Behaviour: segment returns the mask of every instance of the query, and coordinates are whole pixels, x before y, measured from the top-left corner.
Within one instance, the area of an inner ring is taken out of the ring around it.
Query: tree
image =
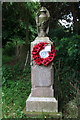
[[[73,19],[73,27],[74,31],[73,29],[74,33],[80,33],[79,30],[80,32],[79,28],[80,24],[80,15],[79,17],[80,11],[80,6],[79,2],[75,2],[69,3],[71,2],[67,3],[69,2],[60,2],[62,3],[56,2],[50,2],[52,3],[46,2],[41,2],[41,6],[45,6],[49,11],[51,16],[50,23],[50,28],[54,28],[53,29],[57,28],[57,26],[59,22],[58,20],[61,19],[66,19],[68,23],[69,21],[70,23],[70,19],[67,19],[67,14],[68,16],[71,12],[72,13]]]
[[[30,42],[33,40],[36,34],[35,18],[35,14],[39,6],[39,4],[37,3],[32,2],[30,3],[31,2],[26,3],[22,2],[18,3],[13,2],[11,3],[3,3],[2,8],[3,15],[2,17],[3,23],[2,27],[3,25],[3,47],[10,42],[13,43],[14,47],[16,46],[16,54],[18,58],[19,56],[19,59],[25,58],[26,54],[29,49]],[[24,53],[24,57],[23,55]]]

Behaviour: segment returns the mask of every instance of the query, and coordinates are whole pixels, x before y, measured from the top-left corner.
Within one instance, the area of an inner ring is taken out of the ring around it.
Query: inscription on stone
[[[37,87],[38,86],[42,87],[40,86],[45,87],[43,86],[47,87],[45,86],[51,86],[51,75],[52,77],[51,72],[51,65],[47,66],[49,67],[44,66],[40,66],[36,65],[32,67],[32,83]]]

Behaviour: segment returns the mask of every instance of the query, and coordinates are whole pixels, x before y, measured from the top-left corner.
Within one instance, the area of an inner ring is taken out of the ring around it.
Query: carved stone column
[[[42,43],[46,42],[47,43],[50,45],[54,45],[53,44],[49,39],[49,37],[46,37],[46,34],[48,33],[44,33],[45,32],[46,32],[47,31],[43,29],[43,31],[45,31],[42,33],[41,31],[39,31],[40,33],[38,37],[32,42],[31,43],[31,57],[32,61],[31,68],[31,78],[32,86],[31,93],[26,102],[26,111],[33,112],[58,112],[58,103],[56,99],[54,97],[54,91],[53,87],[54,81],[54,68],[53,63],[52,61],[49,65],[45,66],[43,64],[41,65],[35,64],[37,63],[33,60],[32,53],[33,49],[35,45],[41,42]],[[44,11],[42,7],[41,11],[42,13],[42,9]],[[41,22],[44,23],[44,20]],[[41,27],[40,30],[42,29]]]

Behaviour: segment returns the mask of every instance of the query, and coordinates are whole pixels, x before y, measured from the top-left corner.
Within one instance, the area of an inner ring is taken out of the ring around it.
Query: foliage
[[[10,56],[10,57],[14,55],[15,55],[15,44],[12,42],[7,42],[7,43],[3,49],[2,53],[3,51],[3,55]]]
[[[3,15],[2,18],[3,24],[2,26],[3,30],[2,28],[3,37],[2,35],[3,41],[3,47],[5,48],[4,51],[7,55],[11,55],[16,53],[16,46],[19,45],[26,44],[27,48],[27,50],[29,49],[29,45],[31,41],[35,38],[36,32],[35,17],[37,10],[39,7],[40,6],[39,3],[32,2],[28,2],[24,3],[24,2],[19,3],[18,1],[18,3],[12,2],[13,3],[9,2],[7,3],[3,3],[2,8]]]
[[[26,103],[25,102],[30,93],[31,88],[30,75],[30,66],[27,66],[27,69],[23,71],[21,69],[20,65],[15,65],[14,67],[10,66],[3,66],[3,78],[2,85],[3,83],[2,95],[2,99],[3,111],[2,109],[3,114],[3,118],[16,118],[14,117],[18,118],[16,117],[22,118],[20,117],[25,116],[23,112],[23,110],[25,106]]]
[[[27,98],[29,95],[31,87],[30,76],[30,66],[27,66],[27,69],[23,70],[22,66],[19,64],[13,65],[15,66],[11,66],[7,63],[10,62],[15,58],[14,56],[16,52],[16,47],[17,45],[30,44],[30,40],[31,42],[34,38],[36,34],[35,19],[35,14],[39,6],[39,4],[34,2],[30,3],[31,2],[26,3],[20,2],[22,3],[18,3],[12,2],[13,3],[7,2],[9,3],[3,3],[2,7],[3,17],[2,15],[3,26],[2,24],[3,30],[2,28],[3,36],[2,35],[3,39],[3,76],[2,78],[3,90],[2,96],[3,102],[3,116],[4,118],[11,117],[20,117],[24,116],[23,111],[21,110],[23,110],[25,106],[25,102]],[[7,64],[4,65],[4,63],[5,63]],[[29,42],[28,40],[29,38]],[[23,91],[23,95],[22,93]]]
[[[57,28],[53,29],[54,28],[50,29],[49,33],[49,37],[53,39],[53,38],[56,39],[56,38],[60,39],[64,37],[68,37],[71,36],[71,32],[70,34],[68,29],[68,32],[66,28],[65,30],[65,28],[61,26],[57,26]]]
[[[77,89],[80,89],[80,84],[79,80],[80,76],[80,53],[79,49],[80,43],[80,35],[74,34],[71,36],[70,34],[68,37],[64,36],[60,40],[60,36],[59,39],[57,36],[52,39],[54,40],[57,52],[57,54],[56,58],[54,62],[55,62],[55,80],[56,78],[55,82],[56,86],[55,88],[56,94],[57,94],[59,98],[59,101],[61,104],[60,108],[61,107],[65,106],[63,105],[65,104],[76,97]],[[57,86],[57,90],[56,88]],[[63,103],[62,101],[63,99]]]
[[[2,64],[5,64],[11,62],[14,58],[14,56],[3,55],[2,58]]]
[[[75,98],[74,100],[70,101],[69,102],[66,106],[65,104],[65,108],[63,116],[66,118],[77,118],[78,116],[78,109]]]
[[[3,44],[7,41],[8,41],[14,38],[15,37],[16,39],[16,36],[22,38],[20,39],[25,40],[26,34],[26,28],[27,30],[26,26],[27,25],[25,24],[29,24],[28,28],[32,35],[35,33],[35,14],[39,6],[39,4],[34,2],[22,3],[24,2],[18,3],[13,2],[12,4],[8,2],[9,3],[3,3],[3,7],[2,5],[3,10],[3,14],[2,18],[3,22]],[[28,23],[28,19],[29,19],[29,23]],[[31,26],[33,25],[34,27]]]
[[[48,2],[50,3],[46,2],[41,2],[41,6],[44,6],[49,10],[51,18],[50,21],[50,28],[54,29],[57,28],[58,24],[59,24],[59,20],[65,20],[66,20],[68,25],[69,24],[72,22],[73,32],[76,33],[80,34],[80,29],[79,31],[80,27],[80,3],[78,2],[60,2],[62,3],[56,2]],[[70,14],[72,15],[73,19],[74,20],[71,19]],[[68,27],[68,31],[69,29],[71,27]],[[62,22],[64,23],[66,21]],[[54,7],[54,12],[53,10]]]

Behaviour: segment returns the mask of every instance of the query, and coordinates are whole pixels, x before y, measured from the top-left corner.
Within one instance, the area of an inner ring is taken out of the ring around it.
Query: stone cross
[[[38,11],[36,21],[38,32],[38,36],[32,43],[31,41],[31,62],[32,60],[31,65],[31,78],[32,86],[31,93],[26,101],[26,111],[31,112],[58,112],[58,103],[54,96],[54,91],[53,87],[54,83],[54,69],[53,62],[50,62],[46,67],[44,64],[44,60],[49,57],[49,52],[51,49],[52,44],[53,46],[53,42],[50,41],[49,37],[47,37],[48,27],[50,15],[48,10],[44,7],[43,7]],[[36,51],[38,51],[39,47],[37,49],[36,45],[40,44],[38,43],[47,43],[50,45],[46,47],[45,48],[47,49],[40,51],[39,50],[38,56],[40,57],[36,57],[36,59],[32,59],[35,58],[35,50]],[[41,65],[37,64],[37,60],[37,58],[39,63],[40,61],[38,60],[43,60],[43,63]],[[33,51],[34,53],[34,55],[32,55]]]

